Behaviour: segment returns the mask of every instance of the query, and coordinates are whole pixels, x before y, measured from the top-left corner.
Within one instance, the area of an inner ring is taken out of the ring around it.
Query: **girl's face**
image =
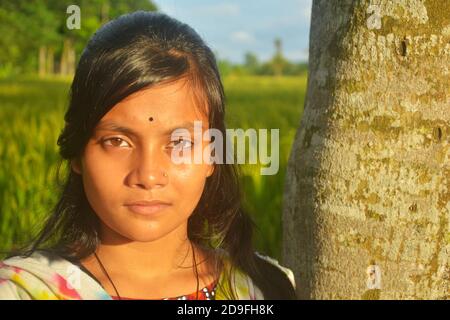
[[[171,160],[171,155],[174,150],[180,155],[190,158],[198,147],[202,153],[208,146],[208,141],[195,141],[193,125],[195,121],[202,121],[202,130],[207,130],[209,125],[207,116],[197,108],[190,85],[184,80],[177,81],[160,85],[134,93],[114,106],[99,122],[86,146],[80,162],[72,160],[72,169],[82,176],[85,193],[90,204],[99,217],[105,227],[130,240],[146,242],[156,240],[176,230],[187,230],[187,221],[200,199],[207,177],[213,173],[213,165],[205,163],[177,164]],[[142,201],[159,200],[169,204],[150,214],[142,214],[135,212],[127,203]],[[171,139],[171,135],[174,131],[180,133],[176,139]],[[191,133],[186,135],[186,130],[176,130],[184,127]],[[180,141],[181,134],[184,141]]]

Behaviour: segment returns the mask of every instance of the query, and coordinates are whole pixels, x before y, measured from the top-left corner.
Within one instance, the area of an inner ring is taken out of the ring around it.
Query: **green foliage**
[[[56,141],[64,123],[63,119],[68,100],[69,78],[48,78],[38,80],[32,77],[0,80],[0,191],[0,252],[23,243],[40,228],[45,217],[56,203],[59,191],[55,182],[56,176],[56,169],[59,159]],[[259,231],[256,235],[256,243],[258,250],[280,259],[281,239],[281,207],[285,170],[292,142],[301,117],[306,84],[306,77],[234,77],[230,76],[223,79],[227,98],[227,128],[280,129],[280,172],[276,175],[263,177],[260,173],[260,165],[245,165],[241,167],[244,190],[244,206],[256,221]]]
[[[109,20],[124,14],[138,10],[156,11],[156,6],[149,0],[41,0],[37,1],[31,0],[6,0],[0,2],[0,48],[0,76],[4,77],[13,74],[36,73],[38,68],[38,62],[39,49],[44,46],[52,48],[56,54],[54,62],[58,63],[61,59],[64,40],[69,39],[76,43],[75,52],[77,57],[79,57],[88,40],[98,28]],[[79,5],[81,12],[81,28],[70,30],[66,27],[66,22],[69,15],[66,11],[69,5]]]

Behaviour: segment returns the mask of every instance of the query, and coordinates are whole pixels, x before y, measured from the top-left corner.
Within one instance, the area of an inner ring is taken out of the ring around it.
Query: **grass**
[[[40,225],[57,200],[57,188],[55,184],[56,167],[59,157],[56,142],[64,123],[63,117],[67,105],[70,79],[55,78],[39,79],[32,77],[0,80],[0,251],[4,251],[27,241]],[[230,77],[224,79],[227,102],[227,115],[226,120],[228,128],[280,129],[280,168],[278,174],[270,176],[260,176],[260,165],[245,165],[241,166],[245,208],[254,218],[260,230],[256,235],[256,246],[259,251],[279,259],[281,254],[281,211],[284,177],[290,149],[301,117],[306,86],[306,77]]]

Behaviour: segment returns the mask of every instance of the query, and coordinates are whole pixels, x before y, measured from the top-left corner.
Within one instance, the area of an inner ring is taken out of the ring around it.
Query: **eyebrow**
[[[96,127],[96,131],[99,130],[107,130],[119,132],[130,135],[138,137],[140,134],[133,129],[131,128],[120,125],[114,122],[106,121],[103,122],[100,122],[98,126]],[[182,129],[193,130],[194,128],[194,123],[192,122],[187,121],[177,125],[165,130],[163,134],[166,135],[170,135],[174,131],[178,129]]]

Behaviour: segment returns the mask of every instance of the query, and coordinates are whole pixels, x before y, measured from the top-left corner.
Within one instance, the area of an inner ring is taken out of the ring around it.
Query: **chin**
[[[155,232],[150,232],[146,231],[148,232],[127,232],[125,235],[125,237],[129,239],[130,241],[145,242],[150,242],[159,239],[161,236],[158,234],[153,233]]]

